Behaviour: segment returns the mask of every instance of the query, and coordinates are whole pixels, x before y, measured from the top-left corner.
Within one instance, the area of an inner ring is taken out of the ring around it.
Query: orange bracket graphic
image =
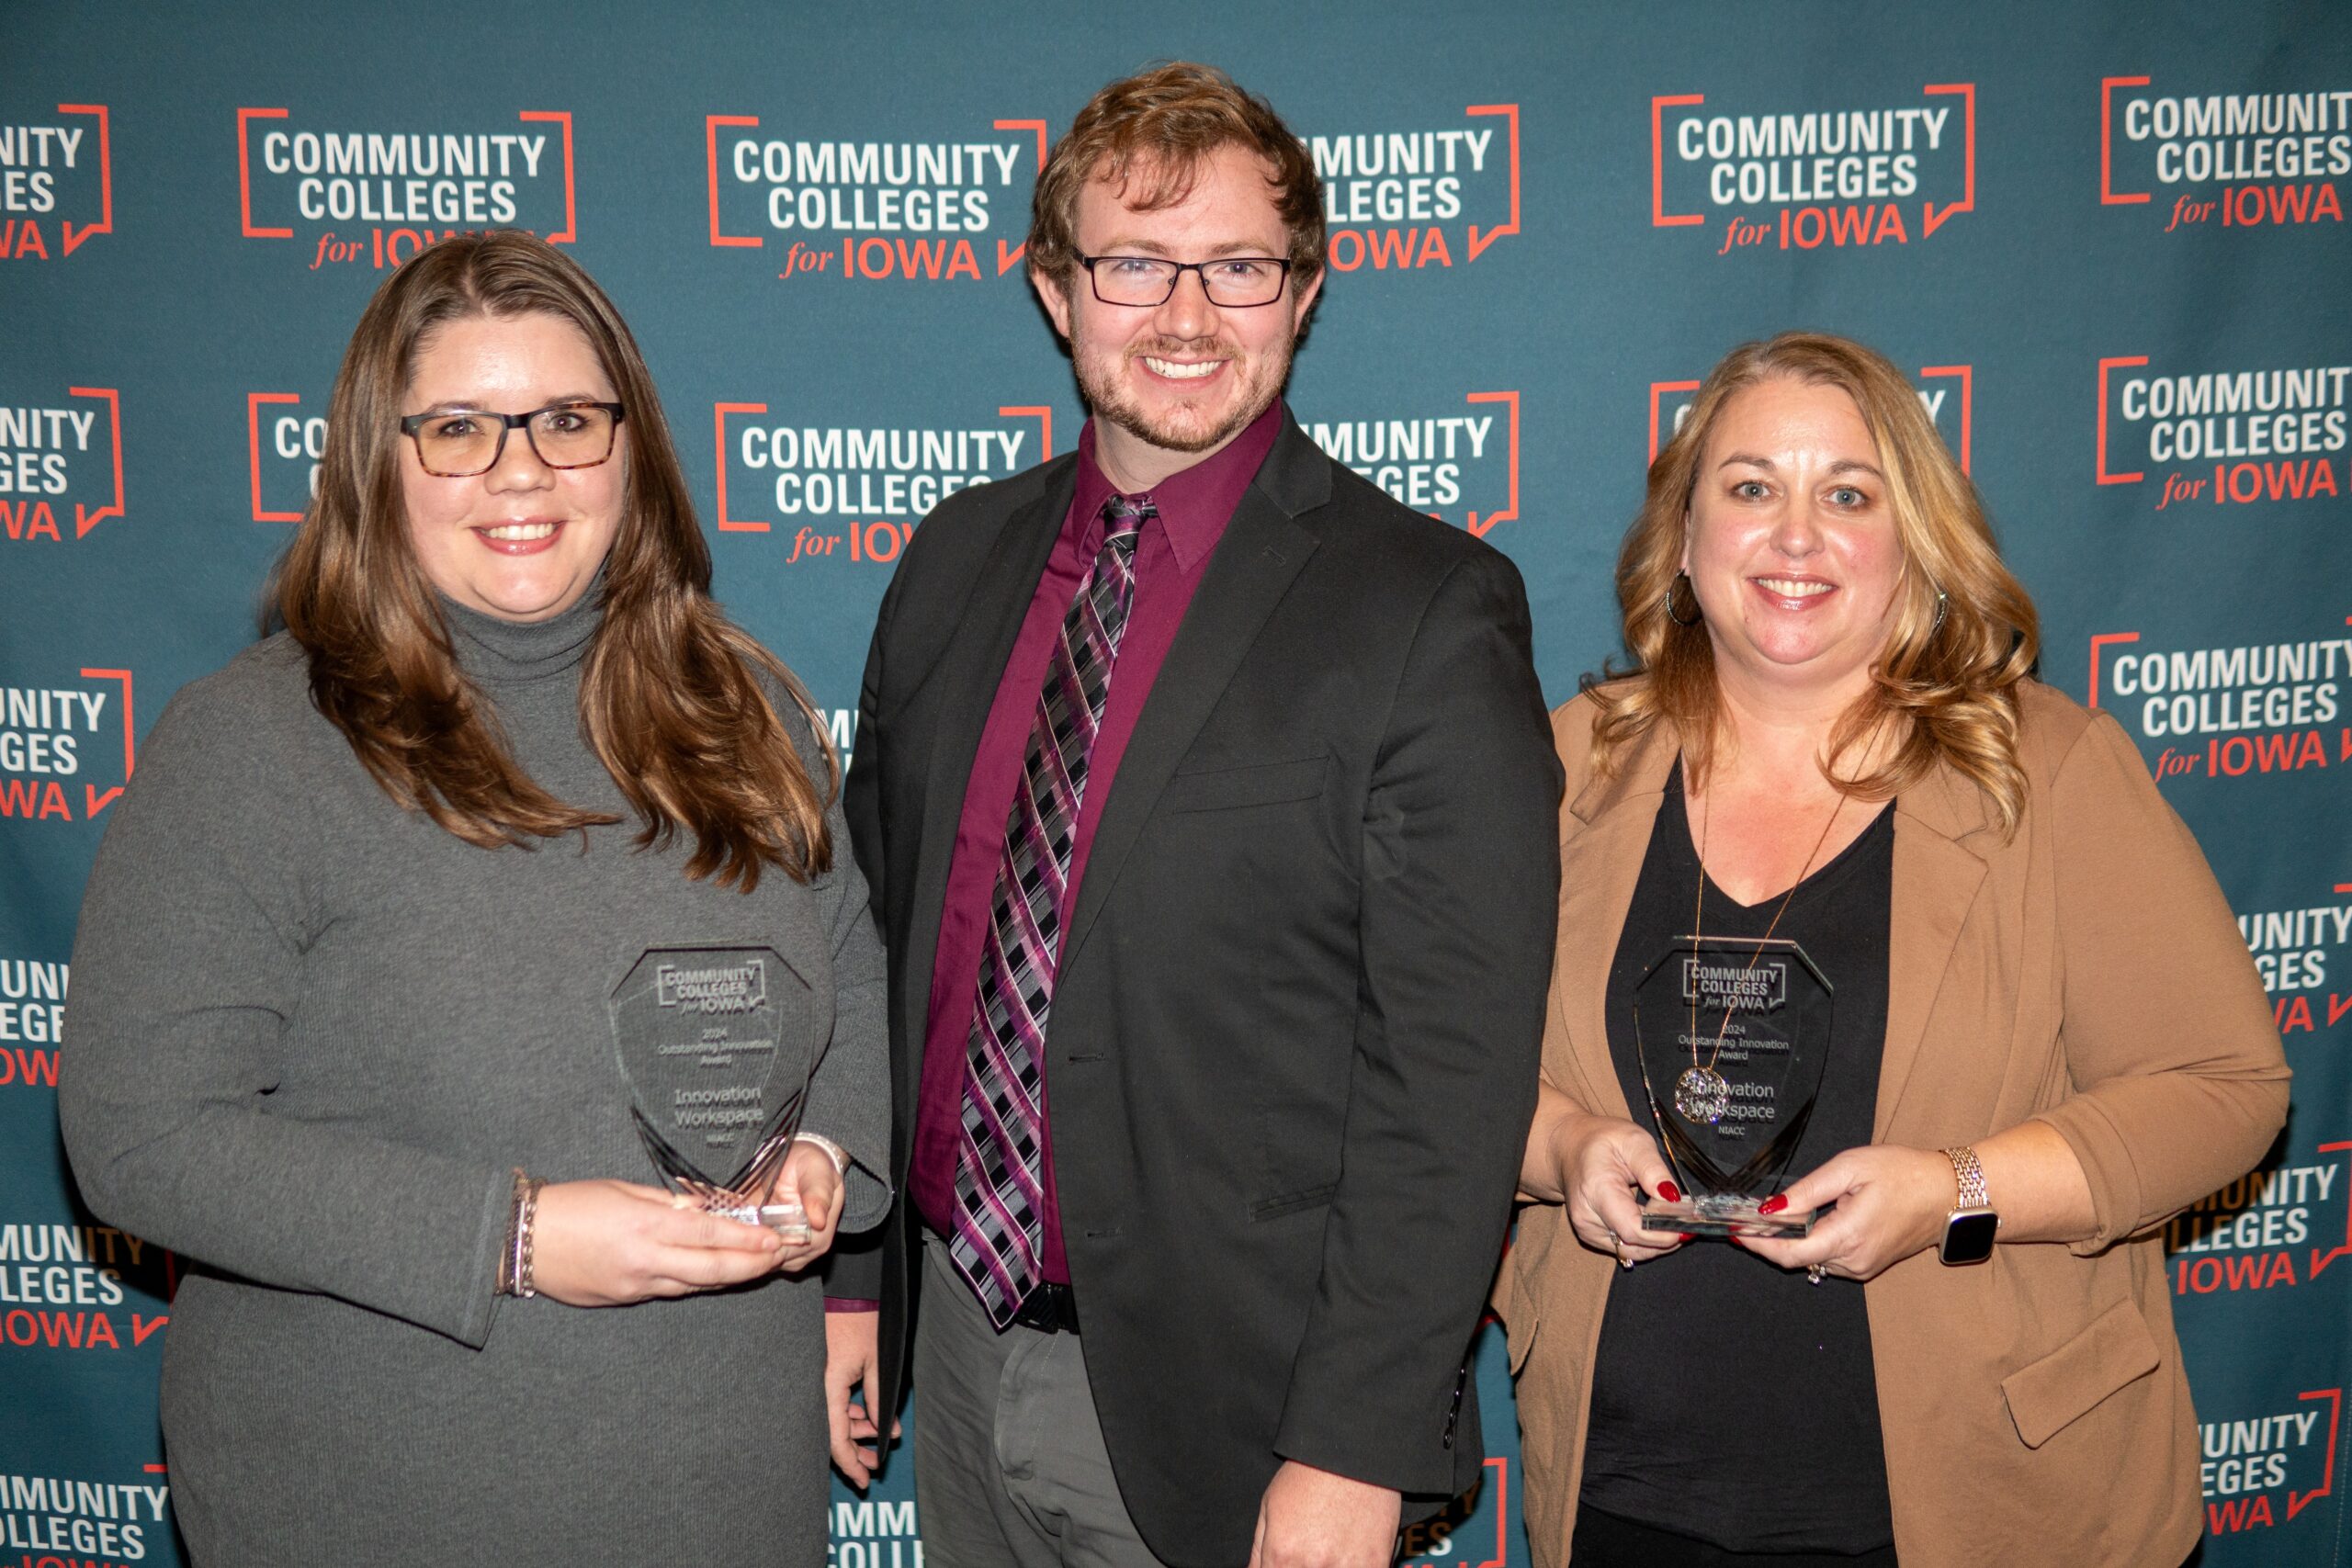
[[[576,243],[577,237],[572,116],[569,111],[522,111],[517,118],[524,122],[552,122],[561,125],[566,217],[564,229],[560,232],[544,236],[549,244]]]
[[[999,130],[1029,130],[1035,133],[1040,176],[1048,154],[1048,124],[1044,119],[999,119],[992,121],[992,129]],[[1023,260],[1025,254],[1025,238],[1021,244],[1009,246],[1003,240],[997,241],[997,276],[1001,276]]]
[[[93,818],[120,795],[135,768],[135,721],[133,706],[133,678],[130,671],[85,668],[78,672],[84,680],[107,679],[119,681],[122,686],[122,705],[124,756],[124,784],[109,788],[101,795],[95,785],[85,784],[85,819]]]
[[[1466,107],[1465,116],[1506,116],[1509,121],[1510,217],[1507,223],[1482,231],[1474,224],[1467,231],[1467,261],[1474,261],[1498,239],[1521,233],[1521,175],[1520,107],[1515,104]]]
[[[729,517],[727,481],[726,418],[730,413],[765,414],[768,411],[768,405],[753,403],[716,403],[714,407],[716,469],[717,528],[724,532],[770,532],[772,524],[764,521],[733,520]]]
[[[1922,238],[1932,235],[1942,223],[1956,214],[1973,211],[1975,196],[1975,87],[1973,83],[1924,85],[1923,94],[1929,96],[1960,94],[1963,99],[1964,130],[1964,186],[1962,199],[1938,209],[1931,201],[1923,203]]]
[[[2142,482],[2145,472],[2109,473],[2107,467],[2109,411],[2109,378],[2110,369],[2146,366],[2150,362],[2146,355],[2104,358],[2098,360],[2098,409],[2097,425],[2098,450],[2097,458],[2097,483],[2102,485]]]
[[[2307,1279],[2314,1280],[2336,1258],[2352,1255],[2352,1194],[2347,1194],[2346,1236],[2344,1243],[2324,1252],[2314,1247],[2310,1253]],[[2316,1152],[2323,1155],[2340,1154],[2352,1149],[2352,1140],[2319,1145]],[[2352,885],[2339,885],[2334,889],[2338,896],[2352,891]]]
[[[1653,202],[1652,220],[1654,227],[1703,225],[1704,219],[1702,214],[1665,214],[1663,208],[1663,139],[1662,118],[1664,107],[1702,105],[1705,102],[1703,94],[1652,96],[1653,178],[1652,186]]]
[[[252,216],[250,164],[249,123],[254,118],[287,118],[289,111],[285,108],[240,107],[237,111],[238,168],[243,238],[292,238],[292,228],[255,228]]]
[[[709,243],[713,247],[744,247],[758,248],[763,246],[763,237],[756,235],[729,235],[721,233],[719,208],[719,178],[717,159],[717,136],[720,126],[757,128],[760,122],[756,116],[730,116],[710,115],[706,117],[707,164],[708,204]]]
[[[2088,706],[2095,709],[2100,706],[2102,649],[2106,645],[2136,643],[2142,635],[2135,631],[2094,635],[2090,640],[2088,687]]]
[[[108,107],[104,105],[61,105],[57,107],[60,114],[88,115],[96,117],[100,163],[102,211],[99,222],[76,227],[69,221],[62,223],[62,254],[70,256],[79,245],[93,235],[112,233],[111,168]]]
[[[299,394],[254,392],[247,394],[249,435],[249,470],[251,495],[251,516],[254,521],[267,523],[300,523],[302,513],[264,511],[262,495],[259,409],[264,404],[300,404]]]
[[[94,512],[79,502],[75,505],[76,538],[83,537],[105,520],[125,516],[121,423],[119,392],[116,389],[69,387],[71,396],[105,400],[108,403],[112,452],[113,499],[111,503]]]
[[[2145,86],[2151,84],[2151,77],[2143,76],[2103,78],[2101,82],[2100,195],[2101,205],[2145,204],[2151,200],[2150,193],[2117,193],[2111,187],[2112,90],[2120,86]]]
[[[1648,460],[1654,462],[1661,446],[1660,425],[1663,395],[1671,392],[1697,390],[1702,383],[1696,380],[1651,382],[1649,391],[1649,434]]]
[[[1922,367],[1919,374],[1923,378],[1958,378],[1961,383],[1962,402],[1958,459],[1963,474],[1971,473],[1971,454],[1973,411],[1973,367],[1967,365]]]
[[[2336,1388],[2304,1392],[2299,1395],[2299,1401],[2329,1400],[2331,1408],[2328,1419],[2328,1443],[2323,1483],[2318,1487],[2300,1494],[2290,1492],[2287,1504],[2287,1517],[2290,1521],[2312,1501],[2332,1495],[2338,1432],[2342,1409],[2342,1389]]]
[[[1004,418],[1035,417],[1041,422],[1041,444],[1040,461],[1050,459],[1053,455],[1053,412],[1050,406],[1035,405],[1032,406],[1001,406],[997,411],[999,416]]]
[[[1482,522],[1475,512],[1465,513],[1465,527],[1475,536],[1483,537],[1500,523],[1518,519],[1520,513],[1520,461],[1521,393],[1516,390],[1467,393],[1465,400],[1471,403],[1501,402],[1508,406],[1508,488],[1506,507],[1501,511],[1490,513]]]

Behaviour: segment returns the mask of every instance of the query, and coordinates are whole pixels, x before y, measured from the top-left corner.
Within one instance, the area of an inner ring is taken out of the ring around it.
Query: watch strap
[[[1962,1145],[1942,1150],[1953,1166],[1957,1187],[1957,1201],[1955,1208],[1959,1210],[1990,1208],[1989,1196],[1981,1164],[1973,1146]]]

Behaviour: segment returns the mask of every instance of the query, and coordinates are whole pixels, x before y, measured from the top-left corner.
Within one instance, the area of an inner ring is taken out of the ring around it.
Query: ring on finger
[[[1805,1272],[1809,1283],[1817,1286],[1822,1282],[1826,1275],[1826,1266],[1821,1264],[1807,1265]]]

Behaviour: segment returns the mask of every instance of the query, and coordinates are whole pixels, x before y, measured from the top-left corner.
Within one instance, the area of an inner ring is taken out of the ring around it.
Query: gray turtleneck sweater
[[[525,848],[483,851],[394,806],[309,700],[305,655],[281,635],[180,692],[156,725],[98,854],[82,912],[59,1094],[64,1135],[84,1194],[95,1213],[180,1255],[190,1266],[172,1307],[163,1372],[163,1418],[178,1519],[198,1568],[470,1561],[507,1565],[822,1563],[826,1474],[821,1284],[777,1278],[733,1291],[598,1311],[493,1294],[514,1166],[545,1179],[653,1179],[616,1068],[605,998],[648,947],[771,945],[811,985],[831,1033],[804,1122],[853,1153],[846,1230],[879,1221],[888,1139],[881,955],[839,811],[830,813],[835,867],[807,887],[771,869],[749,897],[682,874],[692,840],[639,852],[623,797],[580,737],[578,681],[598,612],[586,604],[548,623],[520,626],[449,607],[461,665],[490,699],[518,761],[560,799],[624,817],[624,825]],[[797,712],[778,702],[805,757],[815,751]]]

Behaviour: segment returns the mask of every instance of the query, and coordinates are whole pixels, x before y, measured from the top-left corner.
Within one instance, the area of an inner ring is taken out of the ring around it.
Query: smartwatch
[[[1939,1260],[1949,1267],[1984,1262],[1992,1255],[1998,1225],[1998,1213],[1991,1206],[1981,1165],[1973,1149],[1966,1145],[1942,1150],[1953,1165],[1957,1184],[1957,1204],[1948,1214],[1939,1249]]]

